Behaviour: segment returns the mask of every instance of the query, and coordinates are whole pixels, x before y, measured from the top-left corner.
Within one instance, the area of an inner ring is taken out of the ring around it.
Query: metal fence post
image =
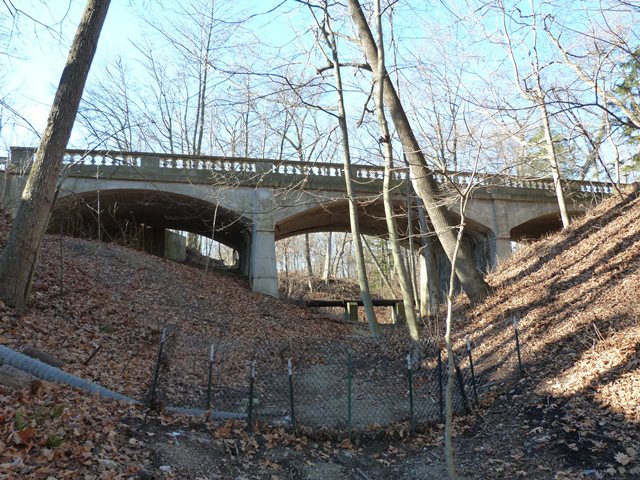
[[[516,347],[517,357],[520,374],[521,376],[524,375],[524,371],[521,358],[521,354],[519,336],[518,319],[515,315],[513,318],[513,324],[515,336]]]
[[[439,345],[437,348],[438,352],[437,365],[438,385],[439,399],[439,406],[440,422],[444,424],[444,412],[443,377],[443,365],[441,352],[441,348]]]
[[[289,390],[290,403],[291,415],[291,425],[292,431],[296,431],[296,424],[294,406],[294,399],[293,380],[292,361],[289,357],[287,364],[288,368]]]
[[[455,359],[455,352],[452,352],[452,360],[456,376],[460,391],[464,407],[465,413],[469,413],[470,409],[468,399],[466,393],[464,382],[464,378],[461,370]]]
[[[212,379],[213,361],[215,352],[214,351],[214,346],[215,345],[211,344],[209,352],[208,378],[207,387],[206,409],[209,410],[211,407],[212,385]]]
[[[347,425],[349,434],[349,438],[351,438],[352,426],[352,361],[351,354],[349,351],[347,354]]]
[[[407,364],[407,371],[409,390],[409,398],[410,420],[410,430],[412,434],[414,431],[414,411],[413,390],[412,373],[411,354],[408,354],[406,358]]]
[[[474,368],[473,362],[472,353],[471,343],[469,335],[467,335],[466,340],[466,344],[472,380],[472,384],[474,393],[474,397],[476,405],[477,406],[479,402],[478,397]]]
[[[149,403],[155,402],[156,398],[156,392],[160,370],[160,366],[162,358],[164,346],[166,338],[166,328],[163,327],[161,335],[160,343],[153,377],[152,382],[150,395],[149,399]]]
[[[253,403],[254,389],[254,385],[256,370],[256,362],[254,359],[251,363],[250,371],[249,386],[249,401],[247,411],[247,426],[249,431],[251,432],[253,428]]]

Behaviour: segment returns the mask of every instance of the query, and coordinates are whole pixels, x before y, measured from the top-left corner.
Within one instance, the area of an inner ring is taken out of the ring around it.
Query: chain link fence
[[[247,348],[236,341],[181,337],[178,332],[167,329],[162,338],[147,400],[185,408],[196,408],[241,414],[252,424],[258,422],[295,429],[300,426],[320,430],[348,431],[374,429],[404,422],[413,428],[443,421],[445,397],[448,379],[446,350],[442,343],[428,338],[419,348],[407,348],[407,356],[379,353],[356,353],[343,346],[336,346],[332,352],[294,352],[294,347],[265,343],[255,347],[253,352],[239,351]],[[515,319],[490,325],[486,330],[457,342],[453,350],[455,368],[452,383],[454,413],[461,414],[470,412],[493,390],[512,384],[524,373],[529,356],[523,342],[527,335]],[[190,352],[180,364],[172,364],[168,358],[175,352]],[[484,343],[483,339],[491,339],[491,343]]]

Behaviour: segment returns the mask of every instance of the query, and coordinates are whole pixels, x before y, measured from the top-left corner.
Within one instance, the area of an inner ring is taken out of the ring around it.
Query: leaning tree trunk
[[[563,228],[567,228],[570,224],[570,220],[567,209],[561,181],[561,177],[556,150],[552,135],[548,112],[543,93],[540,86],[538,86],[538,94],[540,101],[539,106],[543,123],[545,140],[548,155],[548,159],[550,166],[557,200],[560,212]]]
[[[338,94],[339,95],[338,108],[339,123],[342,135],[341,141],[343,153],[344,173],[345,183],[349,205],[349,212],[351,231],[353,242],[354,252],[357,268],[358,280],[361,292],[361,297],[370,331],[374,339],[379,340],[381,336],[381,332],[375,314],[371,297],[365,262],[359,223],[357,202],[353,186],[353,181],[351,177],[351,170],[350,149],[348,141],[348,132],[346,120],[346,115],[342,95],[342,84],[340,74],[340,67],[336,57],[334,60],[334,71],[336,78]]]
[[[387,228],[393,256],[394,269],[401,289],[405,314],[405,320],[411,337],[414,342],[420,342],[420,333],[416,319],[415,308],[409,277],[404,260],[402,256],[397,226],[394,215],[394,210],[391,195],[391,178],[393,170],[393,153],[389,128],[385,115],[383,98],[385,66],[384,61],[383,35],[382,30],[380,8],[380,0],[375,0],[375,7],[376,27],[378,38],[378,48],[377,52],[378,62],[374,70],[375,80],[374,96],[378,121],[381,132],[380,142],[385,160],[385,172],[383,184],[383,198]],[[409,230],[409,235],[413,234]]]
[[[384,101],[389,110],[402,144],[410,166],[412,179],[416,191],[423,201],[429,217],[444,251],[451,263],[456,245],[456,236],[446,208],[441,198],[440,190],[427,164],[393,84],[385,69],[384,76]],[[474,260],[467,246],[463,244],[459,249],[455,272],[466,294],[472,302],[479,302],[491,293],[491,288],[485,281],[475,266]],[[369,65],[374,72],[377,67],[378,59],[377,46],[366,19],[363,13],[358,0],[347,0],[350,12],[359,35],[361,44],[364,51]]]
[[[0,262],[0,296],[7,304],[22,309],[26,303],[36,266],[41,241],[48,224],[55,195],[56,183],[61,167],[64,152],[68,142],[104,21],[109,7],[110,0],[88,0],[85,10],[72,44],[59,84],[44,132],[23,193],[4,254]]]

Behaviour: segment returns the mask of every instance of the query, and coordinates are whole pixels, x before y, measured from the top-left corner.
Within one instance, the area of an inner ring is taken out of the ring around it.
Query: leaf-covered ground
[[[460,478],[640,478],[640,253],[640,202],[637,190],[623,199],[613,198],[563,232],[520,250],[488,279],[497,291],[487,302],[470,309],[462,299],[456,313],[458,342],[470,335],[479,367],[513,361],[513,317],[518,318],[527,375],[487,398],[475,416],[458,420],[456,440]],[[288,357],[320,360],[347,345],[359,352],[402,353],[405,336],[397,332],[381,347],[374,348],[364,330],[278,300],[251,293],[243,280],[172,263],[114,245],[50,236],[45,240],[29,309],[21,314],[0,304],[0,343],[16,349],[29,345],[51,353],[64,362],[63,369],[140,399],[149,387],[161,329],[166,325],[181,335],[174,348],[175,363],[169,367],[168,401],[188,395],[181,386],[202,383],[208,344],[224,345],[225,362],[219,378],[230,386],[246,372],[247,362],[255,356],[265,365],[279,365]],[[280,429],[264,428],[250,436],[237,424],[149,414],[137,407],[86,396],[66,387],[38,383],[18,392],[0,386],[0,478],[308,478],[444,478],[440,430],[437,426],[408,439],[402,425],[348,442],[341,438],[294,437]],[[0,249],[6,240],[9,221],[1,218]]]

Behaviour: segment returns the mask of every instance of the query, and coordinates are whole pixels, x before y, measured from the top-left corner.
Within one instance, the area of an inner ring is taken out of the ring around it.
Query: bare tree
[[[383,75],[384,79],[384,100],[392,118],[411,169],[411,178],[416,191],[423,201],[429,217],[441,244],[451,262],[456,246],[456,238],[447,209],[443,202],[440,190],[427,163],[391,80],[385,70]],[[492,290],[475,266],[474,259],[464,243],[458,249],[458,255],[459,259],[456,263],[455,272],[462,285],[465,292],[472,302],[482,301]],[[378,56],[376,43],[358,0],[348,0],[348,6],[369,65],[373,68],[378,64]]]
[[[374,94],[377,118],[381,134],[379,142],[385,159],[385,172],[383,186],[383,197],[386,221],[396,275],[399,282],[402,294],[405,313],[405,319],[412,339],[415,343],[421,339],[416,319],[415,308],[409,276],[402,256],[391,191],[391,183],[394,170],[393,153],[391,135],[385,113],[384,98],[384,76],[386,72],[382,24],[380,6],[380,0],[374,0],[374,14],[376,22],[377,40],[377,64],[373,66],[374,80]],[[414,234],[410,230],[409,235]]]
[[[372,335],[377,341],[381,335],[380,328],[377,322],[370,293],[364,254],[362,245],[358,213],[358,206],[351,176],[351,153],[349,143],[349,134],[344,99],[341,70],[341,65],[339,59],[337,39],[332,29],[327,2],[323,0],[322,5],[323,18],[319,20],[310,4],[309,8],[315,20],[321,35],[330,53],[327,57],[328,62],[332,65],[335,81],[335,87],[337,95],[337,115],[340,131],[340,139],[343,161],[343,171],[349,209],[351,232],[353,239],[353,245],[356,261],[361,295],[367,320]]]
[[[43,136],[30,172],[3,256],[0,262],[0,296],[7,304],[21,308],[25,307],[34,274],[41,242],[48,223],[55,196],[56,181],[61,168],[64,152],[72,130],[81,98],[110,2],[109,0],[88,0],[86,7],[70,49],[66,65],[62,74]]]
[[[531,0],[531,9],[534,13],[530,16],[531,22],[530,26],[531,46],[526,46],[524,39],[519,42],[526,50],[529,62],[529,69],[525,75],[521,74],[521,67],[516,58],[516,49],[508,23],[509,15],[503,1],[499,0],[498,7],[501,15],[502,31],[505,41],[503,45],[512,64],[514,82],[522,97],[530,102],[539,112],[542,124],[548,160],[552,175],[563,227],[567,228],[570,223],[563,190],[559,163],[551,125],[551,115],[549,111],[547,93],[542,80],[544,67],[540,59],[538,39],[538,18],[533,0]],[[520,19],[518,23],[520,25],[523,19]]]

